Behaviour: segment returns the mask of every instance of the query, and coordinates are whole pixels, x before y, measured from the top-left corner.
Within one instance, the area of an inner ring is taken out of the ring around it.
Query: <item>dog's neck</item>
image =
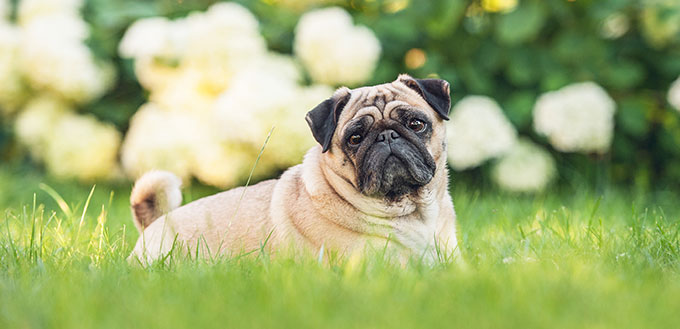
[[[436,216],[433,212],[443,196],[442,191],[446,192],[447,186],[437,186],[437,182],[448,181],[445,164],[438,167],[432,183],[423,187],[414,195],[408,195],[396,201],[391,201],[368,197],[362,194],[357,189],[348,179],[343,177],[331,169],[331,166],[323,166],[321,148],[313,147],[305,156],[303,163],[304,169],[302,178],[307,191],[312,196],[322,196],[326,198],[337,198],[339,202],[344,202],[348,203],[362,215],[368,219],[387,220],[405,219],[423,221]],[[443,175],[445,179],[436,179]],[[350,214],[338,214],[346,217]],[[324,182],[327,184],[321,184],[317,182]]]
[[[448,175],[445,162],[441,165],[438,160],[438,168],[435,173],[435,177],[432,182],[421,189],[418,195],[404,198],[398,202],[390,202],[373,198],[368,198],[362,194],[346,179],[324,166],[320,148],[315,147],[307,153],[303,162],[302,180],[306,190],[320,215],[326,219],[347,229],[357,232],[396,241],[403,246],[415,252],[420,253],[431,248],[441,207],[447,196],[448,182]],[[346,206],[323,207],[327,202]]]
[[[354,209],[367,216],[383,219],[390,219],[412,215],[417,211],[418,204],[406,196],[395,201],[390,201],[366,196],[360,193],[354,185],[346,178],[333,171],[329,165],[322,165],[323,159],[320,150],[315,147],[308,152],[302,165],[305,167],[304,173],[309,175],[303,178],[307,190],[312,196],[324,194],[327,198],[330,191],[343,201],[349,203]],[[319,186],[319,181],[326,182],[325,186]]]

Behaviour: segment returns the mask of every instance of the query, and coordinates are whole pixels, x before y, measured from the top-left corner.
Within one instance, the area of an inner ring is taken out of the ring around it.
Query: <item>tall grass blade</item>
[[[73,246],[78,241],[81,231],[86,213],[88,208],[96,186],[94,184],[89,194],[84,206],[80,219],[78,226],[77,232],[74,239],[73,240]]]
[[[268,133],[266,138],[253,165],[250,171],[248,178],[241,194],[237,203],[237,205],[231,217],[231,222],[235,218],[237,214],[245,194],[250,183],[255,170],[264,151],[270,139],[275,128],[273,125]],[[226,234],[226,230],[222,235]]]
[[[47,193],[57,204],[62,211],[67,217],[68,218],[72,218],[73,216],[71,209],[65,201],[54,189],[47,185],[43,183],[39,183],[39,188]]]

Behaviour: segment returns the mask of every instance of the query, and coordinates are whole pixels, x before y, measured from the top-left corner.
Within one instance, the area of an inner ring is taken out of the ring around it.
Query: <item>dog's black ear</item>
[[[336,92],[334,96],[324,101],[308,112],[305,118],[312,132],[314,138],[322,147],[322,152],[326,152],[330,148],[332,137],[337,126],[339,116],[352,95],[347,88]]]
[[[451,102],[450,93],[450,86],[447,81],[440,79],[414,79],[407,75],[401,75],[399,78],[400,81],[410,88],[414,90],[423,97],[428,104],[445,120],[449,119],[448,115],[450,111]]]

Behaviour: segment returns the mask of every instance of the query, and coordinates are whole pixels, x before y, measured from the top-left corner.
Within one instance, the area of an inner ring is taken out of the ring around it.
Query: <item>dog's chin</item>
[[[359,174],[361,191],[364,195],[396,201],[405,195],[413,193],[432,180],[435,170],[434,161],[423,157],[415,147],[407,145],[388,147],[376,146],[367,155]]]

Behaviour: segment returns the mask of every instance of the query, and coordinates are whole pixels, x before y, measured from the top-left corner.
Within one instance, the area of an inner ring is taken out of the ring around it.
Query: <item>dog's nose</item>
[[[400,136],[396,131],[395,131],[391,129],[387,129],[379,134],[377,138],[377,142],[383,142],[388,141],[386,142],[391,142],[401,137]]]

